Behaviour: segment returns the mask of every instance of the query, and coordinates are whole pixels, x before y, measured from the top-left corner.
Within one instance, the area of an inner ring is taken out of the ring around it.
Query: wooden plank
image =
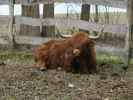
[[[15,2],[20,4],[21,3],[23,5],[29,5],[33,4],[46,3],[44,4],[57,2],[60,3],[75,3],[90,4],[103,5],[110,6],[118,8],[126,8],[127,2],[127,0],[38,0],[36,3],[34,0],[28,1],[30,0],[18,0]]]
[[[0,0],[0,5],[2,5],[9,4],[9,0]]]
[[[53,38],[45,38],[39,37],[27,36],[29,37],[25,36],[16,36],[15,39],[16,43],[19,44],[23,44],[34,45],[38,45],[44,42],[46,42],[52,39]]]
[[[40,45],[40,44],[48,41],[52,39],[53,38],[46,38],[38,37],[34,37],[20,36],[16,36],[15,39],[17,44],[30,45],[35,46]],[[124,52],[125,54],[127,50],[123,48],[113,47],[106,44],[104,47],[98,44],[96,44],[96,52],[99,54],[109,54],[113,55],[122,56],[124,55]]]
[[[18,24],[22,24],[34,26],[38,26],[43,25],[41,23],[41,19],[34,18],[30,17],[21,17],[15,16],[15,23]]]
[[[5,45],[9,44],[8,37],[9,36],[1,36],[0,34],[0,44]]]
[[[5,45],[9,44],[9,41],[6,40],[2,38],[0,38],[0,44]]]
[[[124,65],[124,66],[128,66],[128,52],[127,48],[120,48],[116,46],[112,46],[105,44],[104,45],[104,47],[102,46],[103,44],[101,45],[96,45],[96,50],[97,54],[104,54],[116,56],[119,56]]]
[[[54,25],[59,28],[72,28],[74,27],[90,31],[100,31],[102,27],[102,25],[101,24],[93,23],[81,20],[67,19],[56,19],[58,18],[54,19],[49,18],[43,19],[39,19],[28,17],[15,17],[15,20],[16,24],[24,24],[34,26],[39,26],[44,25],[49,26]],[[127,33],[128,31],[128,26],[126,25],[113,25],[115,24],[111,25],[107,24],[108,25],[103,25],[105,26],[104,28],[104,32],[117,33]]]
[[[9,20],[10,20],[9,16],[1,15],[0,16],[0,25],[7,24],[9,24]]]
[[[96,52],[99,54],[108,54],[120,56],[123,56],[124,52],[125,54],[127,50],[124,48],[118,48],[116,45],[116,47],[105,44],[105,46],[104,47],[100,45],[97,45],[96,43]],[[103,45],[103,44],[102,43],[102,45]]]

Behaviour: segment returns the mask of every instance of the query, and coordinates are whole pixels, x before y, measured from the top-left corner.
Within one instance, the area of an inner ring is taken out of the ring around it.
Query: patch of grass
[[[13,60],[18,61],[32,61],[33,60],[33,56],[32,53],[24,52],[16,51],[12,50],[14,51],[0,51],[0,60],[4,61],[7,60],[12,60],[15,61]]]
[[[97,55],[97,63],[100,64],[104,63],[107,64],[118,64],[119,65],[124,64],[124,63],[120,57],[119,56],[105,55]],[[130,64],[131,65],[133,65],[133,59],[131,59]]]
[[[12,50],[10,51],[0,51],[0,59],[1,61],[10,60],[17,61],[21,61],[25,62],[26,60],[26,62],[30,61],[34,61],[32,60],[34,59],[32,53],[30,52],[25,52]],[[97,55],[97,60],[98,64],[104,63],[111,64],[122,64],[123,63],[121,59],[117,56],[107,55]],[[131,61],[131,64],[133,64],[133,58]]]
[[[106,55],[97,55],[97,61],[99,64],[102,63],[108,63],[111,64],[109,63],[114,64],[121,64],[122,62],[122,61],[118,56]]]
[[[131,59],[131,65],[133,65],[133,59]]]

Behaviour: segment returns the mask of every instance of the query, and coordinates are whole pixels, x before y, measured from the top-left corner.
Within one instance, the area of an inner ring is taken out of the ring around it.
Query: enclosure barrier
[[[54,2],[61,3],[77,3],[88,4],[103,5],[115,7],[120,8],[126,8],[127,2],[127,0],[36,0],[38,1],[34,0],[15,0],[14,3],[15,4],[30,5],[38,4],[43,3],[43,4],[56,3]],[[0,0],[0,4],[9,4],[10,2],[9,1],[11,0]]]
[[[0,17],[0,22],[5,23],[5,24],[9,23],[9,33],[8,35],[9,39],[9,43],[14,43],[13,42],[14,38],[17,44],[28,44],[37,45],[45,41],[48,41],[49,39],[50,38],[33,37],[19,36],[14,32],[13,25],[15,24],[19,25],[22,24],[34,26],[39,26],[48,25],[46,26],[54,25],[59,28],[69,28],[76,27],[82,29],[96,31],[100,31],[102,27],[102,25],[101,24],[86,22],[87,21],[68,19],[58,19],[54,18],[52,19],[50,18],[40,19],[28,17],[18,16],[14,16],[14,4],[29,5],[34,5],[42,3],[44,4],[55,3],[55,2],[62,3],[75,3],[90,4],[103,5],[115,7],[120,8],[126,8],[127,6],[127,0],[37,0],[37,2],[36,2],[33,0],[0,0],[0,5],[7,4],[10,6],[10,16],[6,18],[3,20],[2,21]],[[128,25],[111,25],[107,24],[106,26],[105,24],[104,32],[115,33],[119,33],[126,34],[126,41],[125,46],[124,48],[108,47],[108,44],[107,47],[103,47],[101,48],[100,46],[96,45],[97,52],[102,53],[110,53],[116,55],[122,56],[122,59],[123,57],[125,62],[127,65],[129,55],[132,55],[131,57],[133,57],[133,54],[129,54],[129,46],[130,48],[129,41],[129,30]],[[1,39],[0,43],[2,41]],[[10,44],[12,45],[14,44]]]

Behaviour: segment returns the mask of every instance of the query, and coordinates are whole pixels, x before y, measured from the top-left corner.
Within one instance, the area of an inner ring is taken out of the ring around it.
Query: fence
[[[48,18],[42,19],[29,17],[19,16],[14,16],[14,4],[29,5],[34,5],[42,3],[46,4],[58,2],[61,3],[76,3],[89,4],[104,5],[116,7],[121,8],[126,8],[127,6],[127,1],[125,0],[37,0],[35,3],[35,0],[0,0],[0,5],[7,4],[9,5],[10,11],[10,16],[0,16],[0,22],[2,22],[4,24],[8,24],[9,26],[9,31],[8,38],[4,38],[0,39],[0,42],[3,43],[13,45],[12,42],[15,35],[15,42],[18,44],[29,44],[36,45],[48,40],[50,40],[47,38],[35,37],[19,36],[15,34],[14,35],[14,30],[13,25],[14,27],[14,22],[18,25],[22,24],[34,26],[39,26],[48,25],[46,26],[54,25],[59,28],[70,28],[74,27],[82,29],[96,31],[100,31],[102,27],[102,25],[100,24],[87,22],[82,20],[64,19],[53,18]],[[128,25],[111,25],[107,24],[106,26],[105,24],[104,32],[115,33],[121,33],[126,34],[126,40],[125,47],[123,48],[118,48],[107,45],[106,47],[102,47],[98,45],[96,45],[97,52],[102,53],[110,53],[116,55],[123,56],[121,57],[125,59],[123,60],[127,63],[128,58],[128,54],[129,42],[128,44],[129,38],[129,30]],[[132,56],[133,58],[133,55]]]
[[[50,4],[48,3],[56,3],[54,2],[63,3],[75,3],[90,4],[103,5],[116,7],[119,8],[126,8],[127,2],[127,0],[15,0],[14,3],[15,4],[30,5],[43,3],[47,4],[46,3]],[[11,0],[1,0],[0,3],[1,4],[9,4],[9,1]]]

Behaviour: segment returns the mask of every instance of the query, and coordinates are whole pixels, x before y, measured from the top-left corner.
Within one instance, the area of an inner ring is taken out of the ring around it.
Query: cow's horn
[[[62,38],[69,38],[73,36],[71,35],[65,35],[60,33],[58,29],[57,30],[57,35]]]
[[[101,30],[100,33],[99,32],[97,36],[89,36],[89,38],[97,40],[95,39],[98,39],[100,37],[104,30],[104,25],[103,25]]]
[[[59,33],[57,34],[62,38],[69,38],[73,36],[71,35],[66,35]]]

